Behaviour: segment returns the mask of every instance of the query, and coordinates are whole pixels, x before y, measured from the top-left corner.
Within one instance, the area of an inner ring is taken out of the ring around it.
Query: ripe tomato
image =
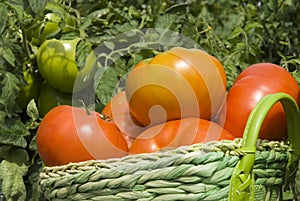
[[[37,55],[37,64],[41,74],[48,83],[53,87],[63,92],[76,92],[82,90],[90,84],[91,78],[90,74],[92,71],[93,65],[93,61],[95,61],[95,58],[93,54],[88,55],[86,65],[85,65],[80,71],[76,63],[75,57],[76,53],[76,49],[78,42],[82,39],[76,38],[72,40],[62,40],[52,39],[44,41],[38,50]],[[74,84],[76,80],[76,85]]]
[[[101,113],[101,114],[106,115],[112,119],[112,120],[118,127],[123,134],[129,146],[130,146],[134,138],[136,138],[145,128],[138,124],[135,119],[131,116],[129,112],[129,108],[125,93],[125,91],[121,91],[123,92],[120,92],[114,96],[112,98],[104,108]]]
[[[140,63],[129,73],[125,88],[127,99],[129,103],[130,112],[138,122],[145,126],[158,124],[166,121],[189,117],[199,117],[210,120],[220,111],[225,101],[226,75],[222,65],[218,60],[205,52],[200,50],[194,49],[189,50],[181,47],[177,47],[165,52],[161,53],[150,60]]]
[[[114,124],[99,118],[99,113],[91,111],[89,115],[84,109],[70,106],[57,106],[45,115],[37,131],[36,141],[38,152],[43,162],[48,166],[53,166],[66,164],[72,162],[76,162],[94,159],[105,159],[117,157],[121,157],[127,154],[128,148],[125,140],[118,129]]]
[[[284,92],[292,96],[300,104],[300,98],[299,87],[296,81],[288,71],[277,65],[270,63],[258,63],[250,66],[241,73],[237,78],[231,89],[228,91],[226,104],[218,119],[219,124],[224,125],[225,130],[226,129],[237,137],[242,137],[245,126],[251,111],[254,107],[265,95],[280,92]],[[286,123],[284,111],[281,104],[275,104],[266,117],[260,131],[259,136],[260,139],[279,140],[285,138],[287,134],[286,129]]]
[[[38,105],[39,113],[41,117],[45,116],[51,109],[59,105],[72,105],[72,93],[68,93],[62,92],[52,87],[47,83],[43,83],[43,84],[41,87],[41,91],[38,98]]]
[[[132,154],[143,153],[149,153],[158,151],[160,149],[170,147],[176,147],[188,145],[216,140],[233,140],[235,137],[230,133],[217,124],[213,122],[207,120],[196,118],[185,118],[185,119],[169,121],[163,124],[160,124],[149,128],[141,133],[138,138],[134,140],[128,152]]]

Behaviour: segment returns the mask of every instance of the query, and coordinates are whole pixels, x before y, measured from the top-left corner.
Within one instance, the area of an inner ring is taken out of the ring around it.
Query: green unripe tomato
[[[46,81],[53,87],[63,92],[76,92],[81,90],[85,88],[89,84],[92,79],[90,79],[95,59],[95,57],[91,55],[87,56],[87,61],[84,67],[80,71],[77,65],[75,57],[76,55],[76,47],[81,38],[76,38],[72,40],[62,40],[52,39],[44,41],[38,50],[37,55],[37,63],[41,74]],[[74,86],[76,80],[76,86]]]
[[[72,93],[68,93],[62,92],[52,87],[47,83],[43,83],[42,88],[41,86],[40,94],[38,98],[38,107],[39,113],[41,117],[45,116],[51,109],[59,105],[72,105]]]
[[[29,69],[23,72],[23,74],[25,83],[20,85],[19,86],[20,90],[18,95],[16,99],[16,103],[20,106],[21,109],[25,109],[27,106],[30,100],[38,98],[39,90],[41,82],[42,79],[40,78],[38,74]]]
[[[59,16],[58,14],[52,13],[47,13],[42,21],[38,21],[34,23],[38,23],[36,25],[32,25],[31,28],[28,33],[28,38],[34,46],[35,45],[41,45],[46,39],[50,39],[55,37],[58,33],[65,33],[70,31],[73,29],[70,27],[75,27],[75,18],[68,13],[65,13],[63,17]],[[60,24],[64,24],[62,29]]]

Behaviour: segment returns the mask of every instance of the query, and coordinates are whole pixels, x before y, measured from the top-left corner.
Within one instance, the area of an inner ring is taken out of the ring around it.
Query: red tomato
[[[91,111],[89,115],[84,109],[70,106],[62,105],[63,106],[58,106],[49,111],[43,119],[38,129],[36,139],[38,151],[41,158],[45,165],[50,166],[63,165],[72,162],[76,162],[94,159],[105,159],[124,156],[128,150],[126,142],[116,125],[99,118],[99,113]]]
[[[207,120],[196,118],[185,118],[185,119],[169,121],[163,124],[160,124],[149,128],[140,134],[137,139],[134,140],[128,152],[132,154],[145,153],[149,153],[158,151],[160,149],[170,147],[176,147],[188,145],[216,140],[233,140],[235,137],[216,123]]]
[[[102,111],[101,114],[106,115],[112,119],[112,120],[117,126],[120,130],[124,136],[129,146],[130,146],[134,138],[136,138],[145,128],[143,127],[130,115],[129,110],[128,103],[126,98],[125,91],[122,91],[115,95],[107,104]]]
[[[199,117],[210,120],[220,111],[225,101],[226,75],[222,65],[218,60],[205,52],[200,50],[194,49],[189,50],[181,47],[177,47],[159,54],[153,58],[140,63],[129,73],[125,88],[127,100],[129,104],[130,112],[138,122],[145,126],[154,125],[171,120],[179,119],[189,117]]]
[[[265,95],[280,92],[284,92],[292,96],[299,103],[300,98],[299,87],[295,79],[291,75],[290,73],[280,66],[270,63],[259,63],[250,66],[241,73],[237,78],[231,89],[228,92],[226,105],[223,109],[218,120],[219,124],[224,125],[225,130],[226,129],[237,137],[242,137],[245,126],[251,111],[254,107]],[[285,115],[281,103],[275,104],[266,117],[259,133],[259,139],[278,140],[285,138],[287,136]]]

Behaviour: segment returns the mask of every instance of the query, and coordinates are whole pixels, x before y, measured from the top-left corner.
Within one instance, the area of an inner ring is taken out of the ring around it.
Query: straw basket
[[[118,200],[161,201],[184,200],[204,200],[208,201],[223,200],[235,201],[240,200],[255,200],[259,201],[270,200],[299,200],[300,198],[297,172],[300,154],[300,116],[298,106],[291,97],[283,93],[279,93],[267,96],[260,101],[253,110],[249,118],[245,129],[243,138],[230,141],[214,141],[203,144],[196,144],[189,146],[185,146],[170,150],[164,150],[156,153],[132,155],[121,158],[105,160],[94,160],[53,167],[45,167],[40,175],[40,189],[46,199],[51,200]],[[277,102],[281,102],[285,110],[288,127],[288,141],[270,141],[257,139],[260,127],[266,115],[272,106]]]

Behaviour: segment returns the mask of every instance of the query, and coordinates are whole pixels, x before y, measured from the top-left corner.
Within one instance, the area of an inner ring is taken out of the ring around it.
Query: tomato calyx
[[[113,116],[112,115],[100,114],[99,113],[99,118],[100,118],[108,122],[113,122]]]

